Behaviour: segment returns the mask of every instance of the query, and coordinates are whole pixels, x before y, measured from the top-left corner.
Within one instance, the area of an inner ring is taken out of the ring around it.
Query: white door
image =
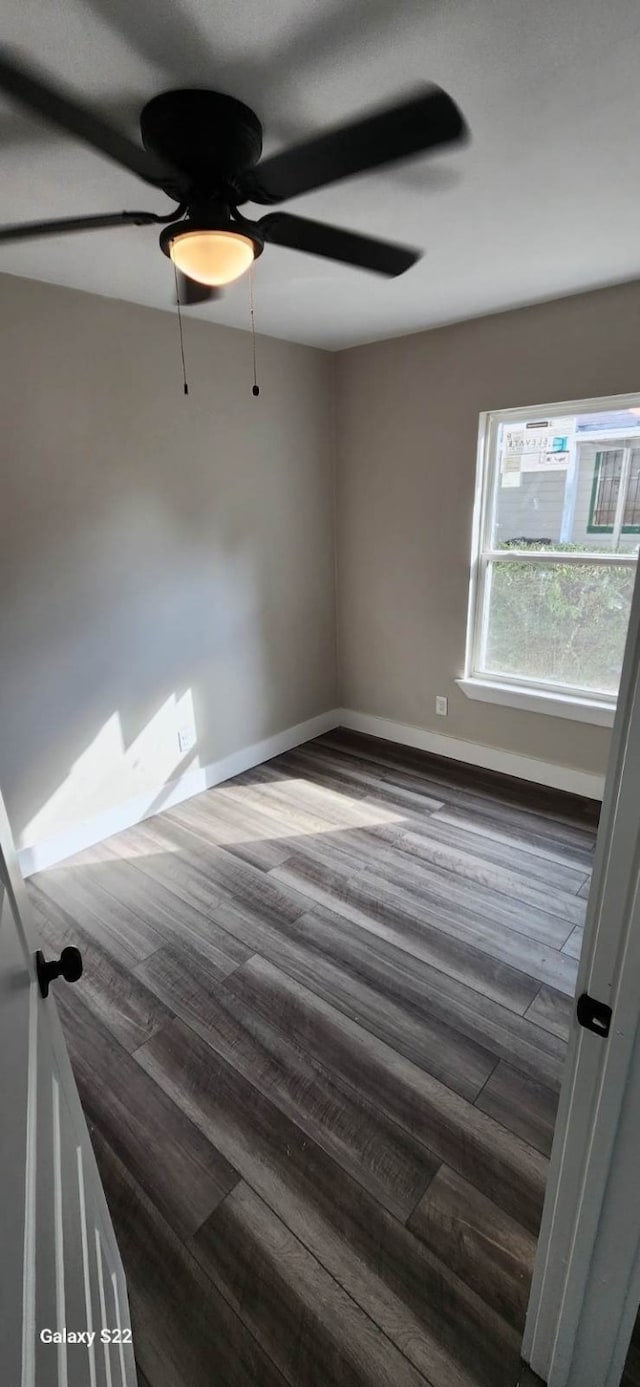
[[[640,573],[633,599],[577,987],[577,998],[584,994],[610,1009],[592,1029],[585,1029],[574,1019],[559,1107],[523,1349],[524,1357],[550,1387],[618,1387],[640,1298]]]
[[[52,982],[48,998],[42,997],[34,959],[39,944],[33,933],[4,808],[0,797],[0,1216],[0,1382],[8,1387],[135,1387],[136,1379],[125,1277],[55,1007],[54,989],[71,985],[62,979]]]

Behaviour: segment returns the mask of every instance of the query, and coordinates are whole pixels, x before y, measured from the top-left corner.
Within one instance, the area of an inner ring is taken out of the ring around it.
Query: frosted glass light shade
[[[209,286],[220,286],[234,281],[247,271],[254,259],[255,249],[251,239],[237,232],[208,230],[192,230],[176,235],[170,245],[170,255],[178,269],[193,280]]]

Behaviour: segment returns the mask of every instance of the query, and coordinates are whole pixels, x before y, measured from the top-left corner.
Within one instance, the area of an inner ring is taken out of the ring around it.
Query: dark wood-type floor
[[[82,948],[86,974],[74,988],[58,983],[56,995],[128,1275],[136,1348],[145,1387],[514,1387],[520,1378],[519,1349],[567,1037],[595,835],[595,807],[586,802],[342,731],[290,752],[32,879],[29,895],[50,951],[72,941]]]

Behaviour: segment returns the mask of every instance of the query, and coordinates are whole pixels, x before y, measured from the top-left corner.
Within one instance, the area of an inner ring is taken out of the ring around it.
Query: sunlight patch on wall
[[[86,820],[94,818],[114,805],[148,792],[151,802],[164,785],[188,769],[197,770],[200,765],[197,749],[197,734],[191,689],[178,697],[173,692],[131,743],[125,744],[119,712],[114,712],[74,763],[64,781],[26,826],[20,838],[20,847],[27,847]]]

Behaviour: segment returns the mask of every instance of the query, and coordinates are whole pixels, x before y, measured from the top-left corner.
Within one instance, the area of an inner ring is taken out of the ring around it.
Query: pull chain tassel
[[[254,397],[258,397],[261,392],[257,383],[256,352],[255,320],[254,313],[254,267],[251,263],[250,272],[250,316],[251,322],[252,344],[253,374],[253,382],[252,393]]]

